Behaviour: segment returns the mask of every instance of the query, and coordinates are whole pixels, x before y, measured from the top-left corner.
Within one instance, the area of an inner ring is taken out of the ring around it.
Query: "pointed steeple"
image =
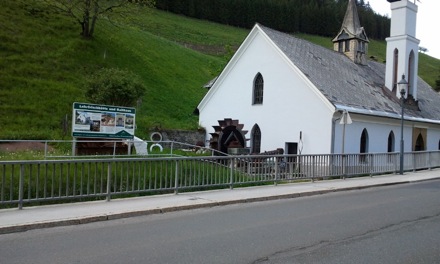
[[[348,3],[347,8],[341,28],[338,34],[333,40],[334,46],[334,50],[343,53],[356,63],[365,65],[367,63],[367,59],[368,45],[369,41],[367,36],[363,27],[361,27],[355,0],[349,0]]]
[[[356,35],[360,29],[361,28],[358,14],[356,5],[354,0],[349,0],[349,1],[345,15],[342,25],[342,29],[346,29],[350,35],[356,36]]]

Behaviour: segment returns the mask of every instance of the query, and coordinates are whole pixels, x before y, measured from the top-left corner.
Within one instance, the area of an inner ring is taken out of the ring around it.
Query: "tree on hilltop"
[[[155,0],[44,0],[48,5],[75,19],[81,25],[81,36],[85,38],[89,38],[93,37],[95,26],[99,17],[108,17],[109,14],[117,12],[123,13],[129,5],[136,5],[153,7],[155,4]]]

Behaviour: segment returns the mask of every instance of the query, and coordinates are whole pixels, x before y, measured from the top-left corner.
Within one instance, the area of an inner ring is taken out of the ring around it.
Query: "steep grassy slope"
[[[229,27],[176,16],[154,10],[134,11],[128,18],[116,17],[111,21],[99,20],[94,40],[84,40],[79,37],[79,25],[67,17],[48,11],[47,7],[38,1],[20,0],[7,0],[2,2],[0,10],[0,95],[0,139],[52,139],[70,135],[70,131],[63,131],[61,123],[65,116],[70,122],[72,103],[76,101],[88,102],[84,94],[84,84],[90,74],[100,67],[114,67],[125,68],[139,75],[144,81],[147,87],[146,95],[137,107],[137,135],[146,135],[150,127],[194,129],[198,126],[197,117],[191,114],[206,91],[201,86],[219,73],[226,61],[224,47],[238,45],[246,35],[246,31]],[[180,43],[207,47],[210,52],[205,54],[186,47]],[[220,54],[210,55],[213,50]],[[202,25],[199,30],[197,25]]]
[[[79,37],[80,27],[73,20],[50,10],[38,0],[1,0],[0,8],[0,139],[49,139],[70,138],[70,124],[63,130],[62,121],[66,119],[70,122],[72,103],[76,101],[86,102],[84,84],[90,74],[102,67],[116,67],[128,69],[141,77],[147,87],[147,93],[137,107],[137,136],[147,137],[149,129],[156,126],[175,129],[195,129],[198,125],[197,117],[192,112],[206,92],[201,86],[217,75],[250,30],[241,29],[189,18],[155,10],[147,9],[139,10],[135,9],[124,17],[113,17],[111,21],[102,19],[98,21],[94,40],[84,40]],[[432,85],[438,75],[440,61],[423,55],[420,64],[420,75]],[[385,54],[385,42],[371,41],[369,52],[383,62]],[[299,36],[331,48],[331,39],[305,35]]]

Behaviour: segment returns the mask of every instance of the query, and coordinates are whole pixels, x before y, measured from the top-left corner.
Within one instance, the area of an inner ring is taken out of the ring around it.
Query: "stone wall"
[[[156,142],[159,137],[158,132],[162,137],[162,141],[173,141],[196,145],[204,144],[205,136],[205,131],[203,130],[156,130],[150,132],[150,137],[146,140],[152,140],[152,138]]]

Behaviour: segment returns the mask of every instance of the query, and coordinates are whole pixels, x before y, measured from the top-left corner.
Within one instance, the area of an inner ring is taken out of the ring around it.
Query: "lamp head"
[[[402,97],[405,96],[408,83],[405,79],[405,75],[403,73],[402,78],[398,83],[398,86],[400,90],[400,93]]]

